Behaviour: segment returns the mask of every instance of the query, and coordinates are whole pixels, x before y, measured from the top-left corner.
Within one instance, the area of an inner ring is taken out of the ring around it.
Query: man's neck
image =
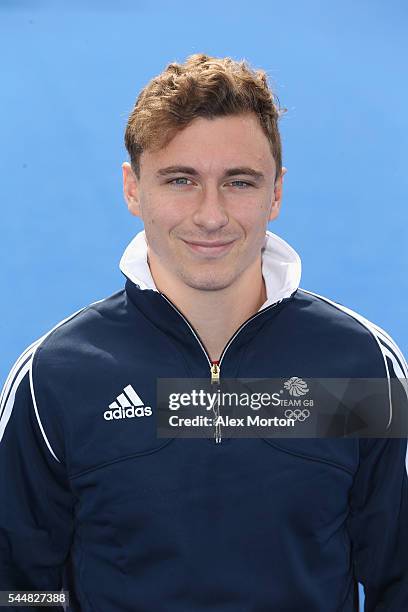
[[[235,332],[243,323],[257,312],[267,299],[265,283],[262,274],[261,263],[259,259],[254,265],[249,268],[230,286],[222,290],[199,290],[188,286],[178,279],[170,278],[155,271],[154,266],[150,265],[152,275],[158,289],[167,296],[188,320],[203,342],[212,361],[219,360],[222,351],[229,340]]]

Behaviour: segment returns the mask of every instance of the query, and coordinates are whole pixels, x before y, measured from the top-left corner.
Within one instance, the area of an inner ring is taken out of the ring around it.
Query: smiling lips
[[[184,241],[187,246],[193,251],[197,253],[202,253],[208,255],[216,255],[223,254],[229,250],[232,246],[235,240],[227,242],[217,241],[209,242],[205,242],[201,241],[193,242]]]

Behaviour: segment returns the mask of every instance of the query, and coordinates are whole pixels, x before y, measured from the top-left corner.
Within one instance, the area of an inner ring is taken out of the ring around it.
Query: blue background
[[[56,0],[0,0],[1,128],[0,172],[1,234],[1,381],[14,360],[27,345],[74,311],[121,288],[124,280],[117,263],[130,238],[142,227],[127,211],[122,194],[121,162],[128,158],[122,141],[125,124],[139,90],[171,60],[182,61],[194,51],[248,60],[253,66],[266,69],[282,105],[289,109],[281,122],[284,164],[287,168],[281,216],[268,228],[282,236],[298,251],[304,264],[301,286],[347,305],[386,329],[407,355],[406,301],[408,285],[407,262],[407,186],[408,138],[406,105],[408,82],[407,4],[403,0],[322,2],[316,0],[284,2],[206,1],[202,3]]]
[[[407,354],[406,298],[408,294],[407,251],[408,115],[406,111],[408,42],[407,31],[408,5],[402,1],[285,2],[216,2],[194,3],[110,1],[0,0],[1,113],[0,194],[2,227],[1,254],[1,381],[24,347],[74,311],[121,288],[124,281],[117,264],[126,245],[142,225],[128,213],[122,194],[121,162],[128,158],[122,140],[127,117],[141,88],[171,60],[183,61],[193,51],[248,60],[254,67],[266,68],[281,103],[288,111],[281,121],[284,164],[287,168],[281,216],[268,227],[288,241],[299,252],[303,263],[301,286],[351,307],[387,330]]]

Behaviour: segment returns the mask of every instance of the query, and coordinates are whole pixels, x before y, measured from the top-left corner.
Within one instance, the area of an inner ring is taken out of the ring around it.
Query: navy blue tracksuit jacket
[[[155,287],[146,258],[145,233],[136,236],[123,254],[120,266],[126,278],[126,288],[75,313],[26,349],[14,365],[2,392],[0,430],[0,590],[70,590],[70,610],[86,612],[357,612],[359,582],[365,586],[365,612],[408,612],[408,483],[405,438],[320,438],[194,439],[157,437],[155,420],[156,378],[210,377],[212,363],[197,333],[176,306]],[[397,345],[383,329],[344,306],[299,287],[301,267],[299,256],[286,242],[268,230],[261,260],[268,295],[264,306],[238,329],[224,348],[219,363],[220,378],[343,377],[378,378],[407,376],[407,364]],[[107,418],[110,410],[139,406],[138,416]]]

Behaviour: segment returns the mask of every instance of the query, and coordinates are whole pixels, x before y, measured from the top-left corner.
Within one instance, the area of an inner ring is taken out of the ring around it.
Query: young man
[[[365,612],[402,612],[408,609],[408,485],[405,438],[224,438],[219,429],[212,438],[156,437],[156,382],[158,378],[278,378],[282,377],[363,378],[404,378],[407,365],[397,345],[384,330],[342,305],[300,288],[301,261],[292,246],[266,229],[281,207],[283,178],[277,107],[263,72],[253,70],[245,63],[197,54],[182,64],[172,63],[143,89],[129,118],[125,139],[131,162],[123,164],[124,193],[130,212],[145,224],[125,251],[119,266],[126,278],[125,289],[72,315],[30,346],[14,365],[3,390],[0,427],[0,590],[70,590],[70,610],[113,612],[198,612],[211,609],[221,612],[355,612],[358,608],[358,581],[365,586]]]

